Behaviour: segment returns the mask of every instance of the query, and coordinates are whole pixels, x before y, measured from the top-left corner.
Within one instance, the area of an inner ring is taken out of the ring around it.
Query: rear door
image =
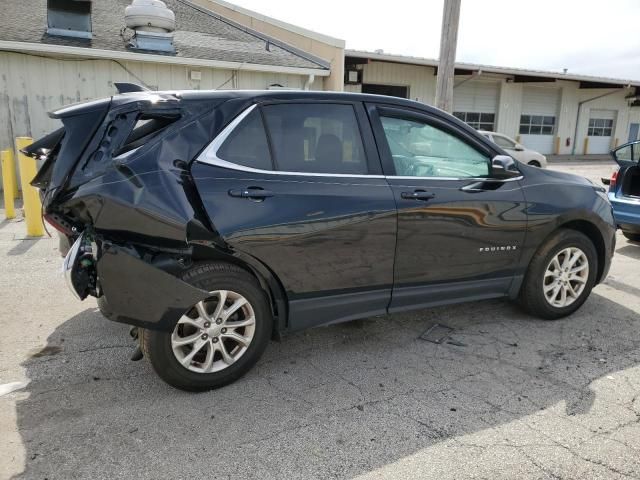
[[[497,297],[507,294],[513,280],[526,230],[526,215],[523,193],[517,180],[499,180],[491,178],[490,161],[495,152],[474,135],[450,121],[414,110],[370,104],[368,108],[388,182],[393,190],[398,210],[398,229],[393,296],[389,311],[397,311],[421,305],[431,305],[461,300]]]
[[[217,230],[230,247],[258,259],[274,272],[285,288],[289,301],[289,328],[295,329],[367,315],[385,313],[391,296],[396,235],[396,210],[392,191],[382,174],[378,155],[363,106],[358,102],[306,102],[270,102],[253,106],[243,112],[222,132],[193,165],[192,173],[207,212]]]

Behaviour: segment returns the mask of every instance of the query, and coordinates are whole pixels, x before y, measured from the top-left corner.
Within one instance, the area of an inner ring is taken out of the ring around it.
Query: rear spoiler
[[[116,87],[118,94],[137,92],[146,92],[151,90],[143,86],[131,83],[123,82],[114,82],[114,86]]]
[[[23,154],[37,159],[43,156],[48,155],[51,150],[56,147],[64,135],[65,131],[65,127],[61,127],[24,148],[20,150]]]

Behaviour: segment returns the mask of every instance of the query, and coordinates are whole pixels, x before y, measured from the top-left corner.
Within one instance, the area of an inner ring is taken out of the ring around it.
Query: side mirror
[[[515,148],[514,149],[515,151],[519,151],[520,152],[525,150],[523,146],[519,144],[516,144]]]
[[[492,171],[491,173],[494,178],[504,179],[513,178],[521,176],[521,172],[518,170],[517,165],[515,161],[512,157],[504,155],[498,155],[493,158],[491,163]]]

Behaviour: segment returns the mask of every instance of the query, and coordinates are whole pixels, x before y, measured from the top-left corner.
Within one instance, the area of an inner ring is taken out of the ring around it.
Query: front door
[[[443,117],[397,108],[367,105],[377,139],[387,180],[393,190],[398,212],[398,236],[394,274],[394,287],[390,311],[396,311],[418,305],[431,305],[465,299],[491,298],[505,295],[510,288],[525,236],[526,217],[523,193],[517,180],[496,180],[491,178],[490,160],[495,153],[484,141]]]
[[[361,103],[280,102],[255,106],[236,121],[237,125],[222,133],[192,167],[192,173],[205,208],[215,228],[231,248],[257,259],[271,270],[283,285],[289,301],[289,329],[297,329],[360,316],[385,313],[391,296],[396,230],[396,209],[392,191],[382,175],[380,163],[364,108]]]

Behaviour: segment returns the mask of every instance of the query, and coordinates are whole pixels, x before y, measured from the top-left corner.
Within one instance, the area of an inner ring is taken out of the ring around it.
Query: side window
[[[515,143],[509,139],[501,136],[495,135],[493,135],[493,139],[496,144],[501,147],[507,149],[514,149],[515,147]]]
[[[425,123],[413,120],[381,116],[381,121],[392,155],[397,176],[436,177],[481,177],[489,175],[489,158],[451,134]]]
[[[362,141],[354,109],[351,105],[333,104],[278,104],[263,107],[264,116],[271,140],[276,168],[280,171],[315,173],[344,174],[367,174],[368,170]]]
[[[257,108],[254,108],[232,132],[217,151],[217,156],[223,160],[247,167],[265,170],[272,170],[273,168],[267,139],[260,112]]]
[[[618,161],[636,162],[640,162],[640,144],[631,144],[626,146],[625,146],[618,149],[614,151],[615,156]]]

